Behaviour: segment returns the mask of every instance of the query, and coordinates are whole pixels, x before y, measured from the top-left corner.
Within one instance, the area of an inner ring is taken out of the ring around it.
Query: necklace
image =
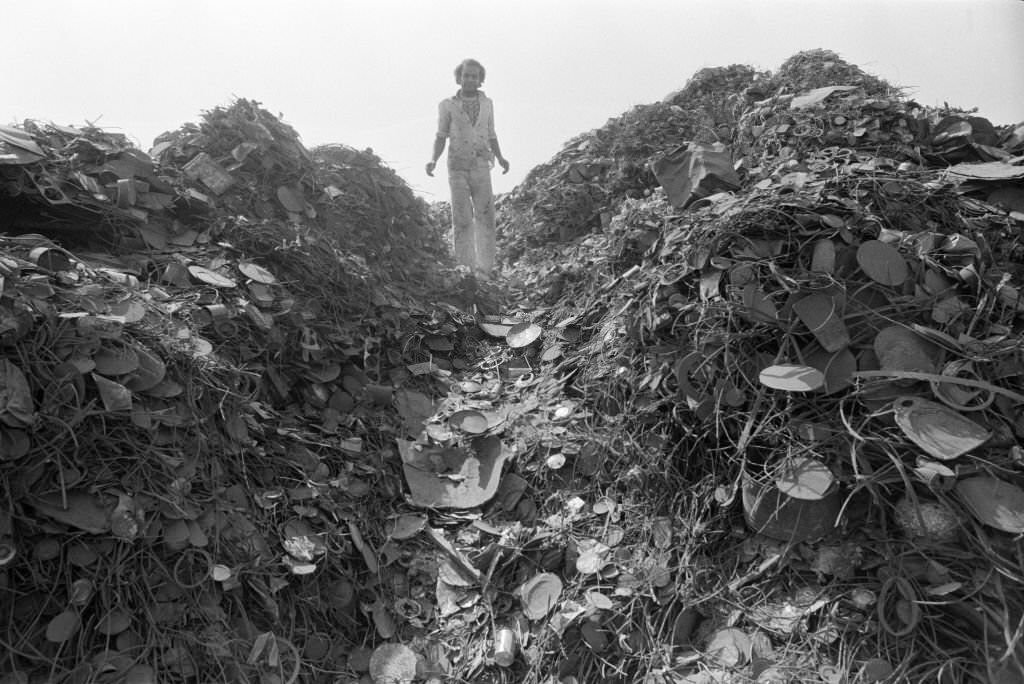
[[[475,125],[480,111],[480,101],[478,97],[463,97],[460,93],[460,98],[463,110],[465,111],[471,122]]]

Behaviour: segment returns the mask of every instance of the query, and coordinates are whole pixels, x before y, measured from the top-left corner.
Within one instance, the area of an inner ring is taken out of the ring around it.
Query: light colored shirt
[[[493,163],[493,154],[489,141],[495,137],[493,102],[482,92],[478,90],[479,112],[474,123],[463,106],[463,99],[457,94],[440,102],[437,135],[448,139],[448,166],[452,169],[469,170],[477,160],[482,160],[489,164]]]

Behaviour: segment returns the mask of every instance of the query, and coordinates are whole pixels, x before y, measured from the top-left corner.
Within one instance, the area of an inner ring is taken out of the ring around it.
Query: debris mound
[[[1024,343],[1024,268],[1024,125],[997,126],[972,111],[919,106],[894,87],[821,49],[792,56],[774,75],[740,69],[706,70],[665,102],[642,107],[572,141],[504,201],[502,218],[516,317],[544,329],[543,343],[518,363],[574,400],[575,409],[557,434],[517,459],[528,487],[540,489],[555,475],[545,456],[559,450],[576,505],[550,498],[534,515],[552,526],[548,545],[563,552],[564,562],[545,567],[564,583],[550,621],[533,621],[525,670],[559,673],[559,682],[862,681],[1015,681],[1023,674],[1024,650],[1014,627],[1024,608],[1023,567],[1014,548],[1024,520]],[[642,115],[681,123],[676,138],[627,126]],[[637,169],[635,192],[612,191],[623,168]],[[734,76],[736,89],[725,94],[698,82]],[[637,156],[615,157],[610,140]]]
[[[613,211],[624,199],[642,197],[658,184],[647,164],[648,159],[675,147],[685,140],[717,141],[734,124],[743,90],[758,77],[757,72],[744,64],[727,67],[705,68],[693,76],[684,88],[657,103],[637,106],[620,116],[611,119],[602,128],[582,134],[569,141],[553,159],[532,169],[523,182],[498,202],[499,241],[506,259],[513,263],[525,247],[545,244],[552,240],[565,241],[605,226]],[[691,103],[687,108],[679,106],[678,101]]]
[[[102,129],[37,123],[0,128],[0,348],[0,481],[4,494],[0,517],[1,678],[5,681],[294,681],[324,672],[344,672],[373,618],[361,612],[366,538],[378,544],[384,523],[372,513],[385,497],[379,449],[400,417],[389,407],[395,384],[417,379],[403,367],[429,357],[409,336],[416,320],[469,304],[426,205],[371,152],[331,144],[308,152],[293,129],[252,101],[239,100],[159,138],[149,155]]]
[[[1023,126],[997,126],[971,110],[923,107],[825,49],[795,54],[775,74],[740,65],[701,70],[679,91],[576,138],[500,202],[507,302],[484,311],[485,286],[463,277],[440,246],[442,208],[425,206],[371,153],[333,144],[307,152],[293,130],[254,102],[242,100],[160,137],[151,157],[101,130],[34,123],[0,129],[0,346],[0,480],[9,503],[0,512],[0,675],[16,681],[508,682],[654,684],[721,682],[1019,681],[1024,657],[1017,626],[1024,607],[1017,537],[1024,531]]]
[[[187,180],[197,180],[218,197],[224,211],[271,226],[270,244],[262,244],[259,228],[247,226],[234,237],[250,241],[242,246],[259,252],[274,248],[280,225],[297,227],[319,218],[319,226],[336,246],[392,273],[398,280],[419,279],[439,260],[445,260],[441,229],[429,220],[427,203],[415,196],[410,188],[370,150],[361,151],[341,144],[323,145],[307,152],[295,131],[254,102],[240,98],[229,107],[218,107],[205,113],[201,124],[187,124],[156,139],[153,151],[162,165]]]

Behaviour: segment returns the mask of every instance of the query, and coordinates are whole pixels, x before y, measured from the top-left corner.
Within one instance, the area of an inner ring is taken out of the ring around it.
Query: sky
[[[372,150],[426,200],[449,197],[443,161],[432,179],[425,175],[436,128],[437,103],[457,90],[452,69],[465,57],[474,57],[488,69],[483,89],[494,101],[497,133],[511,170],[493,175],[495,192],[510,191],[535,166],[552,158],[566,141],[637,105],[655,102],[681,87],[699,68],[743,64],[772,71],[798,51],[825,47],[870,73],[904,87],[920,104],[974,107],[998,125],[1024,121],[1024,2],[1017,0],[597,0],[102,0],[42,0],[4,4],[1,14],[5,66],[0,71],[0,125],[31,119],[66,125],[91,124],[126,135],[145,151],[158,134],[200,119],[202,112],[244,98],[256,101],[294,127],[308,147],[332,142]]]

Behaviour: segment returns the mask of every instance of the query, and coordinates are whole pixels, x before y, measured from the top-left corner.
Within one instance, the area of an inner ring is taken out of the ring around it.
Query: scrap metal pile
[[[1024,440],[1024,127],[996,126],[972,112],[924,107],[826,50],[796,54],[774,74],[739,66],[702,70],[680,91],[578,137],[498,204],[510,296],[503,315],[482,315],[477,287],[450,268],[435,216],[372,154],[337,145],[306,151],[291,128],[246,99],[158,139],[150,157],[104,131],[37,124],[0,128],[0,485],[0,682],[328,682],[370,684],[472,682],[700,684],[706,682],[1016,682],[1022,679]]]
[[[718,682],[1019,681],[1023,662],[1024,564],[1017,537],[1024,531],[1024,237],[1024,125],[997,127],[971,111],[922,107],[828,51],[810,51],[747,83],[744,102],[727,111],[681,96],[649,108],[684,121],[719,116],[712,126],[681,128],[659,153],[645,159],[606,157],[612,145],[644,148],[638,110],[574,141],[506,200],[504,218],[514,296],[531,322],[551,332],[547,347],[532,362],[551,371],[585,410],[586,419],[566,423],[563,442],[588,434],[602,447],[604,475],[584,494],[571,538],[604,549],[600,562],[563,570],[563,600],[579,600],[586,613],[560,632],[559,653],[537,668],[577,681]],[[653,182],[634,197],[604,191],[605,222],[588,221],[583,235],[518,231],[541,216],[553,227],[564,217],[578,234],[573,176],[582,168],[634,168],[646,162]],[[668,575],[636,592],[636,559],[653,554]],[[624,514],[608,540],[609,496]],[[613,596],[609,606],[586,602],[591,591]],[[567,324],[576,332],[571,344],[557,337]]]
[[[461,297],[427,205],[370,152],[334,145],[307,152],[292,129],[252,101],[240,100],[160,138],[150,156],[103,130],[35,123],[0,128],[0,489],[0,677],[4,681],[291,681],[298,667],[340,669],[360,632],[353,559],[383,486],[377,446],[389,440],[386,407],[397,368],[427,357],[407,336],[417,317],[431,318],[437,301]]]

